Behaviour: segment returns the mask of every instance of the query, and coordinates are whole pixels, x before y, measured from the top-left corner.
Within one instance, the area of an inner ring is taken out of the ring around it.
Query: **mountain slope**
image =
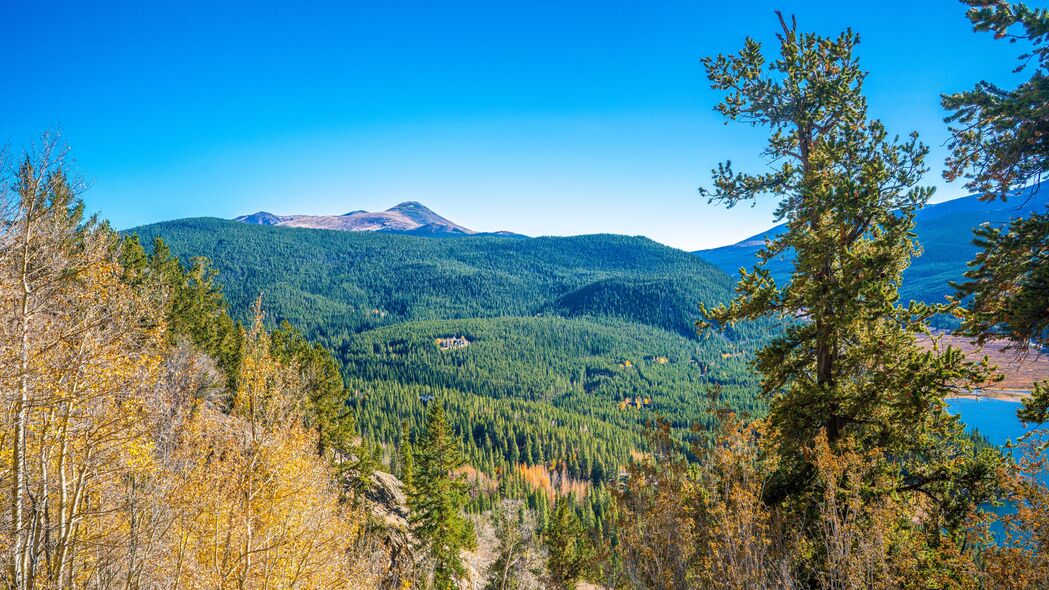
[[[476,233],[437,214],[420,203],[412,201],[402,203],[382,212],[353,211],[342,215],[290,215],[280,216],[262,211],[249,215],[237,217],[234,221],[252,224],[348,231],[363,231],[409,233],[434,236],[449,235],[468,235]]]
[[[904,300],[912,299],[929,302],[938,302],[951,292],[949,282],[961,279],[967,263],[976,254],[976,247],[972,243],[972,230],[982,223],[1003,224],[1014,218],[1044,211],[1049,204],[1049,183],[1044,183],[1042,190],[1028,189],[1012,197],[1006,202],[982,202],[974,195],[927,206],[916,214],[916,233],[923,250],[922,255],[913,260],[911,267],[905,273],[901,292]],[[694,252],[698,256],[734,276],[741,267],[751,268],[756,260],[755,256],[766,238],[773,238],[785,231],[783,224],[732,245]],[[768,266],[777,281],[787,280],[792,267],[790,258],[781,258],[771,262]]]
[[[689,336],[697,303],[727,300],[731,293],[730,280],[724,273],[694,256],[642,238],[607,235],[523,239],[489,236],[471,236],[451,241],[375,232],[338,232],[240,223],[216,219],[185,219],[132,229],[148,244],[153,237],[162,237],[180,257],[205,256],[213,261],[235,314],[246,314],[251,302],[263,292],[271,318],[287,320],[311,334],[322,335],[330,341],[338,341],[362,330],[403,321],[552,313],[567,315],[605,315],[635,320]],[[616,310],[602,309],[575,292],[599,281],[619,281],[619,291],[637,281],[674,286],[653,312],[642,302],[619,303]]]

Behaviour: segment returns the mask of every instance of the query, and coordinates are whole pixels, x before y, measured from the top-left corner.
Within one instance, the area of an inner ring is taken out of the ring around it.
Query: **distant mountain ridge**
[[[976,253],[976,247],[973,243],[973,229],[983,223],[1002,225],[1015,218],[1028,216],[1036,212],[1044,212],[1049,204],[1049,181],[1019,191],[1004,201],[982,202],[976,194],[926,206],[917,213],[915,231],[923,252],[905,272],[901,293],[904,302],[910,299],[928,302],[942,302],[945,296],[954,292],[949,285],[950,281],[960,281],[968,263]],[[734,277],[742,266],[749,269],[756,263],[756,254],[763,245],[766,238],[772,239],[781,234],[786,227],[781,224],[731,245],[693,252]],[[793,262],[792,257],[784,256],[769,262],[768,267],[778,283],[789,278]]]
[[[406,201],[382,212],[370,212],[363,210],[355,210],[342,215],[277,215],[264,211],[237,217],[233,221],[251,224],[345,231],[381,232],[440,237],[449,237],[475,235],[479,233],[444,218],[417,201]],[[495,232],[495,235],[516,236],[510,232]]]

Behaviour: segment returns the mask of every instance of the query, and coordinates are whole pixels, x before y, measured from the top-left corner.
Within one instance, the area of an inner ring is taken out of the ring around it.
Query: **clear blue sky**
[[[1016,48],[971,32],[960,4],[952,0],[853,2],[796,1],[584,2],[395,2],[4,2],[0,8],[3,91],[0,95],[0,140],[19,150],[46,128],[60,129],[90,187],[84,199],[119,228],[190,215],[228,217],[251,212],[335,214],[357,209],[382,210],[404,200],[418,200],[456,222],[478,230],[511,230],[533,235],[609,232],[647,236],[675,247],[694,249],[731,243],[769,226],[770,205],[726,211],[703,202],[695,193],[719,160],[731,159],[740,167],[756,168],[765,133],[734,124],[726,127],[712,110],[718,96],[707,88],[700,57],[738,50],[747,34],[770,42],[776,27],[773,8],[795,13],[802,28],[830,34],[850,25],[859,32],[872,114],[885,120],[891,132],[918,130],[933,149],[931,183],[939,186],[937,200],[962,195],[963,188],[944,184],[939,175],[947,134],[938,100],[940,92],[966,88],[982,78],[1013,85]]]

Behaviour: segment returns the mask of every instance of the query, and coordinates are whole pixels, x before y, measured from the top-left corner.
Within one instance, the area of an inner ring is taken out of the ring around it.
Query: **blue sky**
[[[416,199],[456,222],[477,230],[510,230],[537,236],[608,232],[643,235],[678,248],[695,249],[734,242],[769,226],[771,204],[726,210],[704,203],[695,192],[719,161],[731,158],[738,168],[760,169],[764,132],[734,124],[725,127],[712,109],[719,97],[707,87],[700,57],[738,50],[747,34],[771,43],[776,27],[774,8],[796,14],[801,28],[831,35],[850,25],[863,36],[859,54],[870,75],[866,85],[872,115],[884,119],[892,133],[917,130],[933,149],[928,183],[938,185],[937,200],[963,195],[963,188],[940,180],[946,134],[938,94],[966,88],[983,78],[1011,86],[1018,48],[971,32],[960,4],[952,0],[856,2],[710,2],[523,2],[103,2],[4,2],[0,12],[4,91],[0,93],[0,140],[20,150],[47,128],[59,128],[89,186],[84,200],[120,228],[191,215],[229,217],[251,212],[336,214],[358,209],[379,210]]]

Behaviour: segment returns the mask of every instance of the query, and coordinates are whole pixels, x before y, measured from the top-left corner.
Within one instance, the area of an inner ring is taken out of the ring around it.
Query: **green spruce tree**
[[[133,235],[124,238],[120,244],[120,259],[124,267],[124,279],[130,284],[150,292],[158,307],[164,309],[168,335],[173,343],[183,339],[199,347],[215,359],[227,378],[229,389],[234,388],[242,350],[242,330],[230,317],[224,297],[216,278],[217,272],[206,258],[193,258],[188,268],[173,254],[167,244],[159,238],[153,239],[152,252],[147,255],[138,237]]]
[[[548,587],[552,590],[571,590],[582,577],[594,554],[592,545],[576,512],[569,497],[560,497],[557,501],[549,522],[543,533],[543,542],[547,555],[547,577]]]
[[[400,451],[400,478],[404,485],[405,492],[410,496],[413,484],[415,467],[414,462],[414,452],[410,436],[411,432],[409,422],[406,420],[402,422],[402,426],[399,451]]]
[[[426,429],[418,444],[409,497],[410,519],[413,531],[432,561],[433,567],[432,586],[438,590],[452,590],[466,572],[460,556],[461,550],[472,548],[476,542],[473,526],[462,514],[468,499],[467,486],[458,471],[465,464],[460,444],[448,423],[443,404],[440,400],[432,400],[428,409]]]

